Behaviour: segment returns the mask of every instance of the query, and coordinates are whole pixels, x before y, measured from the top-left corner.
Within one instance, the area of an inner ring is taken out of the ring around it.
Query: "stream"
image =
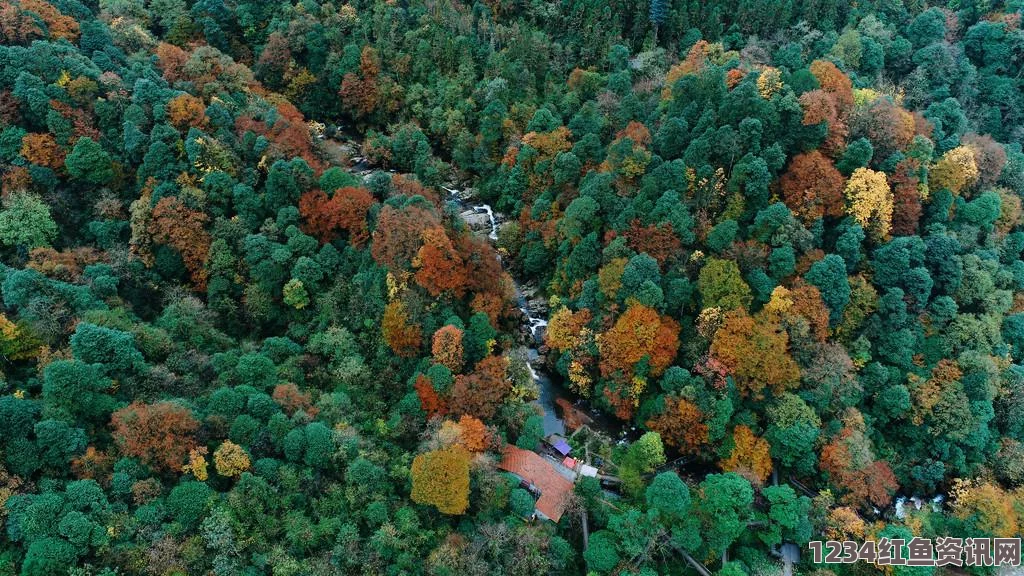
[[[544,357],[540,351],[547,325],[547,304],[537,304],[537,297],[530,299],[523,285],[498,254],[499,263],[509,272],[514,284],[517,301],[523,319],[522,324],[523,332],[529,336],[525,345],[527,364],[532,378],[538,389],[538,398],[533,402],[543,411],[543,429],[545,437],[553,434],[566,435],[565,420],[559,416],[557,404],[560,400],[573,406],[587,417],[591,428],[621,443],[635,440],[637,433],[636,428],[618,421],[592,406],[589,402],[561,386],[547,371]],[[477,202],[471,191],[441,186],[449,196],[449,201],[457,205],[459,215],[473,232],[488,230],[487,237],[492,244],[498,240],[500,217],[489,204]],[[348,166],[348,171],[366,180],[377,171],[366,158],[357,155],[360,143],[360,139],[338,132],[347,143],[334,138],[323,138],[321,143],[337,163]]]
[[[528,290],[498,254],[499,260],[509,273],[514,283],[517,302],[523,318],[523,332],[528,334],[526,349],[527,364],[531,375],[538,388],[538,398],[533,402],[543,411],[543,427],[545,438],[551,434],[566,435],[565,420],[558,415],[557,403],[562,400],[584,413],[589,420],[588,427],[621,442],[633,441],[637,433],[635,427],[624,425],[591,406],[589,402],[561,386],[547,371],[544,357],[540,352],[547,324],[547,306],[536,297],[528,299],[526,294],[535,292],[532,287]],[[484,203],[477,203],[471,193],[448,187],[442,186],[459,209],[460,218],[475,232],[479,228],[489,229],[487,237],[492,243],[497,241],[500,221],[492,207]]]
[[[531,312],[528,301],[519,281],[513,275],[513,280],[518,305],[523,317],[523,326],[529,335],[526,351],[527,365],[531,376],[538,388],[538,398],[533,402],[543,410],[543,429],[545,437],[553,434],[564,435],[566,431],[564,420],[557,415],[556,403],[559,398],[567,398],[565,391],[555,384],[543,368],[544,360],[539,350],[547,323],[547,319]],[[492,243],[497,241],[499,224],[494,211],[488,204],[474,204],[472,197],[457,189],[441,186],[459,208],[460,217],[473,231],[476,220],[473,215],[485,216],[489,230],[487,237]],[[498,254],[499,263],[506,265]]]

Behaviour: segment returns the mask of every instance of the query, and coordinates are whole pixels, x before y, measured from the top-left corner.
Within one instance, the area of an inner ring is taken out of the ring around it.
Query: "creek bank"
[[[618,421],[591,405],[589,401],[568,390],[551,376],[548,366],[547,348],[544,344],[549,310],[547,300],[537,286],[516,277],[515,270],[498,256],[499,260],[512,279],[521,316],[519,334],[531,376],[538,389],[538,397],[534,402],[543,412],[545,436],[566,433],[565,419],[559,413],[568,407],[587,420],[588,427],[622,444],[634,440],[640,435],[635,427]],[[478,201],[473,188],[450,182],[439,187],[448,194],[448,200],[457,206],[459,217],[473,233],[486,238],[493,244],[497,242],[500,229],[505,221],[505,216],[495,211],[490,205]],[[366,181],[378,170],[361,153],[361,140],[332,125],[328,132],[330,136],[320,139],[320,143],[333,163],[347,167],[347,171]]]
[[[548,351],[544,343],[549,309],[547,300],[536,285],[516,278],[515,270],[504,262],[499,254],[499,260],[512,278],[521,318],[520,327],[520,341],[526,349],[526,356],[531,375],[538,388],[539,394],[535,402],[544,413],[544,436],[553,434],[564,435],[566,431],[565,417],[558,414],[568,407],[585,416],[589,427],[621,443],[626,443],[636,439],[639,433],[635,427],[615,420],[591,405],[587,400],[568,390],[552,377],[549,371]],[[496,212],[488,204],[476,202],[472,189],[460,189],[450,185],[442,187],[459,208],[459,216],[475,234],[487,237],[492,243],[497,241],[500,227],[505,221],[504,215]]]

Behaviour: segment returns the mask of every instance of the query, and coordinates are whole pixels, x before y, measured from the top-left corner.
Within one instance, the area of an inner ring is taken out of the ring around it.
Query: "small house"
[[[514,475],[536,488],[539,492],[539,497],[536,502],[536,511],[538,515],[557,523],[562,516],[567,498],[573,490],[573,483],[559,472],[553,464],[537,453],[510,445],[505,448],[501,462],[498,464],[498,468]]]

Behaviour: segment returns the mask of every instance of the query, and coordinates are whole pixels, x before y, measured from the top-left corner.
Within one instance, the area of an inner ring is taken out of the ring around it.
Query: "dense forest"
[[[560,0],[349,0],[0,0],[0,576],[234,576],[571,574],[768,576],[782,573],[781,544],[803,549],[796,573],[843,576],[883,571],[869,564],[813,565],[807,541],[926,537],[1020,537],[1024,520],[1024,37],[1021,0]],[[552,514],[510,459],[548,452],[535,368],[558,380],[578,412],[613,424],[575,425],[567,444],[602,475],[577,477]],[[535,286],[547,323],[531,366],[519,293],[521,285]],[[500,214],[495,240],[469,226],[452,189]],[[943,568],[889,567],[890,575],[930,574]]]

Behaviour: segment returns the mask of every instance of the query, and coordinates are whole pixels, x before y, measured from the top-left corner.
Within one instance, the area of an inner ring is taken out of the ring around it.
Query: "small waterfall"
[[[483,211],[488,215],[491,231],[488,237],[491,241],[497,241],[498,237],[497,231],[498,231],[497,223],[492,208],[486,204],[478,205],[473,207],[477,212]]]

